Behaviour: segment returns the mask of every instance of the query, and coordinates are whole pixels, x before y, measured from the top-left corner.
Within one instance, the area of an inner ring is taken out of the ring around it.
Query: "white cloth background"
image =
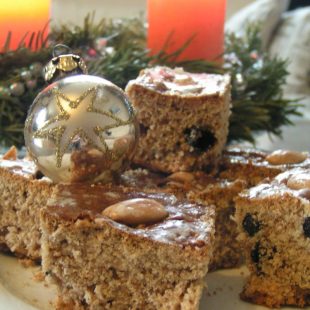
[[[90,12],[95,12],[97,20],[103,17],[114,18],[138,16],[141,14],[146,14],[146,5],[148,0],[64,0],[52,0],[51,5],[51,19],[56,23],[71,23],[81,25],[86,14]],[[254,1],[255,0],[227,0],[226,16],[228,18],[234,14],[243,7]],[[196,0],[188,0],[193,2]],[[179,0],[173,0],[177,2]]]
[[[226,22],[226,30],[235,32],[243,35],[246,22],[260,22],[262,25],[262,39],[266,48],[272,56],[276,56],[289,61],[288,68],[289,75],[287,79],[287,84],[284,88],[284,93],[287,98],[304,98],[299,102],[305,105],[299,111],[304,115],[299,118],[293,116],[292,120],[296,125],[283,127],[283,135],[282,139],[264,134],[257,137],[257,147],[268,150],[274,150],[280,148],[287,148],[297,150],[310,150],[310,7],[304,8],[289,12],[285,12],[290,1],[284,0],[258,0],[239,12]]]

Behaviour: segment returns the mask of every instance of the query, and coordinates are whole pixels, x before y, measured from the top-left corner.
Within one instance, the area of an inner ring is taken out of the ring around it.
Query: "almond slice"
[[[292,164],[300,163],[304,161],[308,156],[309,155],[305,152],[300,152],[285,150],[276,150],[267,156],[266,159],[269,163],[273,165]]]
[[[11,148],[3,155],[2,159],[7,160],[17,160],[17,150],[15,146],[11,146]]]
[[[153,199],[137,198],[118,202],[110,206],[103,211],[102,214],[108,217],[117,222],[129,225],[149,224],[159,222],[166,218],[168,215],[168,213],[162,204]]]
[[[293,175],[288,179],[287,184],[287,186],[292,189],[298,190],[303,189],[310,189],[310,174],[308,173],[302,173],[300,174]]]
[[[169,180],[178,181],[186,183],[188,182],[192,182],[194,179],[195,178],[193,174],[189,172],[185,172],[181,171],[180,172],[176,172],[172,174],[167,177]]]

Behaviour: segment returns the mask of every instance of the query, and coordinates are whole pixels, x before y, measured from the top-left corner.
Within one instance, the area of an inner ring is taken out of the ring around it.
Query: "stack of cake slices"
[[[55,308],[63,309],[198,309],[207,270],[237,267],[246,259],[251,275],[242,294],[243,299],[268,306],[291,305],[309,305],[310,276],[309,209],[309,178],[310,154],[287,151],[277,151],[271,154],[251,149],[225,148],[230,114],[230,77],[225,75],[199,74],[188,73],[179,68],[156,67],[143,70],[137,79],[129,82],[126,91],[136,111],[141,133],[139,145],[131,166],[112,184],[55,184],[41,174],[30,159],[18,159],[13,149],[0,159],[0,248],[18,256],[30,258],[41,263],[47,280],[57,284],[59,296]]]

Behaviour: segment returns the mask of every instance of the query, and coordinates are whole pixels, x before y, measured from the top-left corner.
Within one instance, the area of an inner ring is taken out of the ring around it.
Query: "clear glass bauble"
[[[122,90],[107,80],[98,77],[87,75],[76,75],[74,76],[66,77],[51,84],[42,91],[35,99],[29,111],[24,131],[26,147],[30,155],[36,163],[41,172],[55,182],[79,182],[88,181],[93,182],[106,181],[123,170],[133,154],[138,138],[138,125],[130,103]]]

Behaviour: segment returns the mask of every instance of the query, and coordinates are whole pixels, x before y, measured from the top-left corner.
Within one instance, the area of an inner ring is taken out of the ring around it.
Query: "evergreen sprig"
[[[232,77],[232,112],[230,123],[229,141],[255,141],[255,132],[264,131],[277,135],[281,135],[281,125],[291,125],[290,116],[299,115],[297,102],[283,98],[282,89],[287,75],[286,62],[277,58],[272,58],[262,51],[258,26],[249,26],[245,39],[240,38],[233,34],[227,34],[226,39],[225,64],[223,68],[215,64],[202,60],[178,61],[177,58],[191,41],[191,39],[180,49],[171,54],[167,54],[163,52],[151,56],[146,48],[146,30],[142,19],[120,20],[111,20],[103,19],[95,24],[93,15],[88,15],[85,19],[82,27],[65,25],[53,27],[48,38],[51,46],[57,43],[67,44],[77,53],[84,55],[89,69],[90,74],[104,77],[124,88],[129,80],[134,79],[142,69],[156,65],[180,66],[189,72],[230,73]],[[21,96],[13,96],[4,91],[11,83],[21,81],[21,71],[35,62],[46,63],[51,57],[51,50],[43,39],[43,31],[35,37],[40,37],[42,46],[39,50],[34,48],[34,38],[28,46],[23,39],[20,49],[9,51],[9,37],[4,50],[0,54],[0,144],[23,146],[23,129],[27,111],[37,93],[44,87],[43,79],[38,79],[36,88],[27,91]],[[98,50],[97,39],[107,39],[107,47],[114,47],[111,53]],[[90,48],[96,51],[95,57],[89,55]]]
[[[258,25],[249,25],[246,32],[246,39],[242,39],[234,34],[228,34],[226,37],[226,70],[231,73],[232,81],[232,114],[230,120],[229,141],[244,141],[255,142],[255,133],[266,131],[280,137],[282,132],[281,126],[286,125],[292,125],[290,117],[294,115],[300,117],[298,100],[290,100],[283,98],[283,94],[282,89],[288,74],[287,69],[287,61],[275,57],[271,58],[267,53],[263,52]]]

